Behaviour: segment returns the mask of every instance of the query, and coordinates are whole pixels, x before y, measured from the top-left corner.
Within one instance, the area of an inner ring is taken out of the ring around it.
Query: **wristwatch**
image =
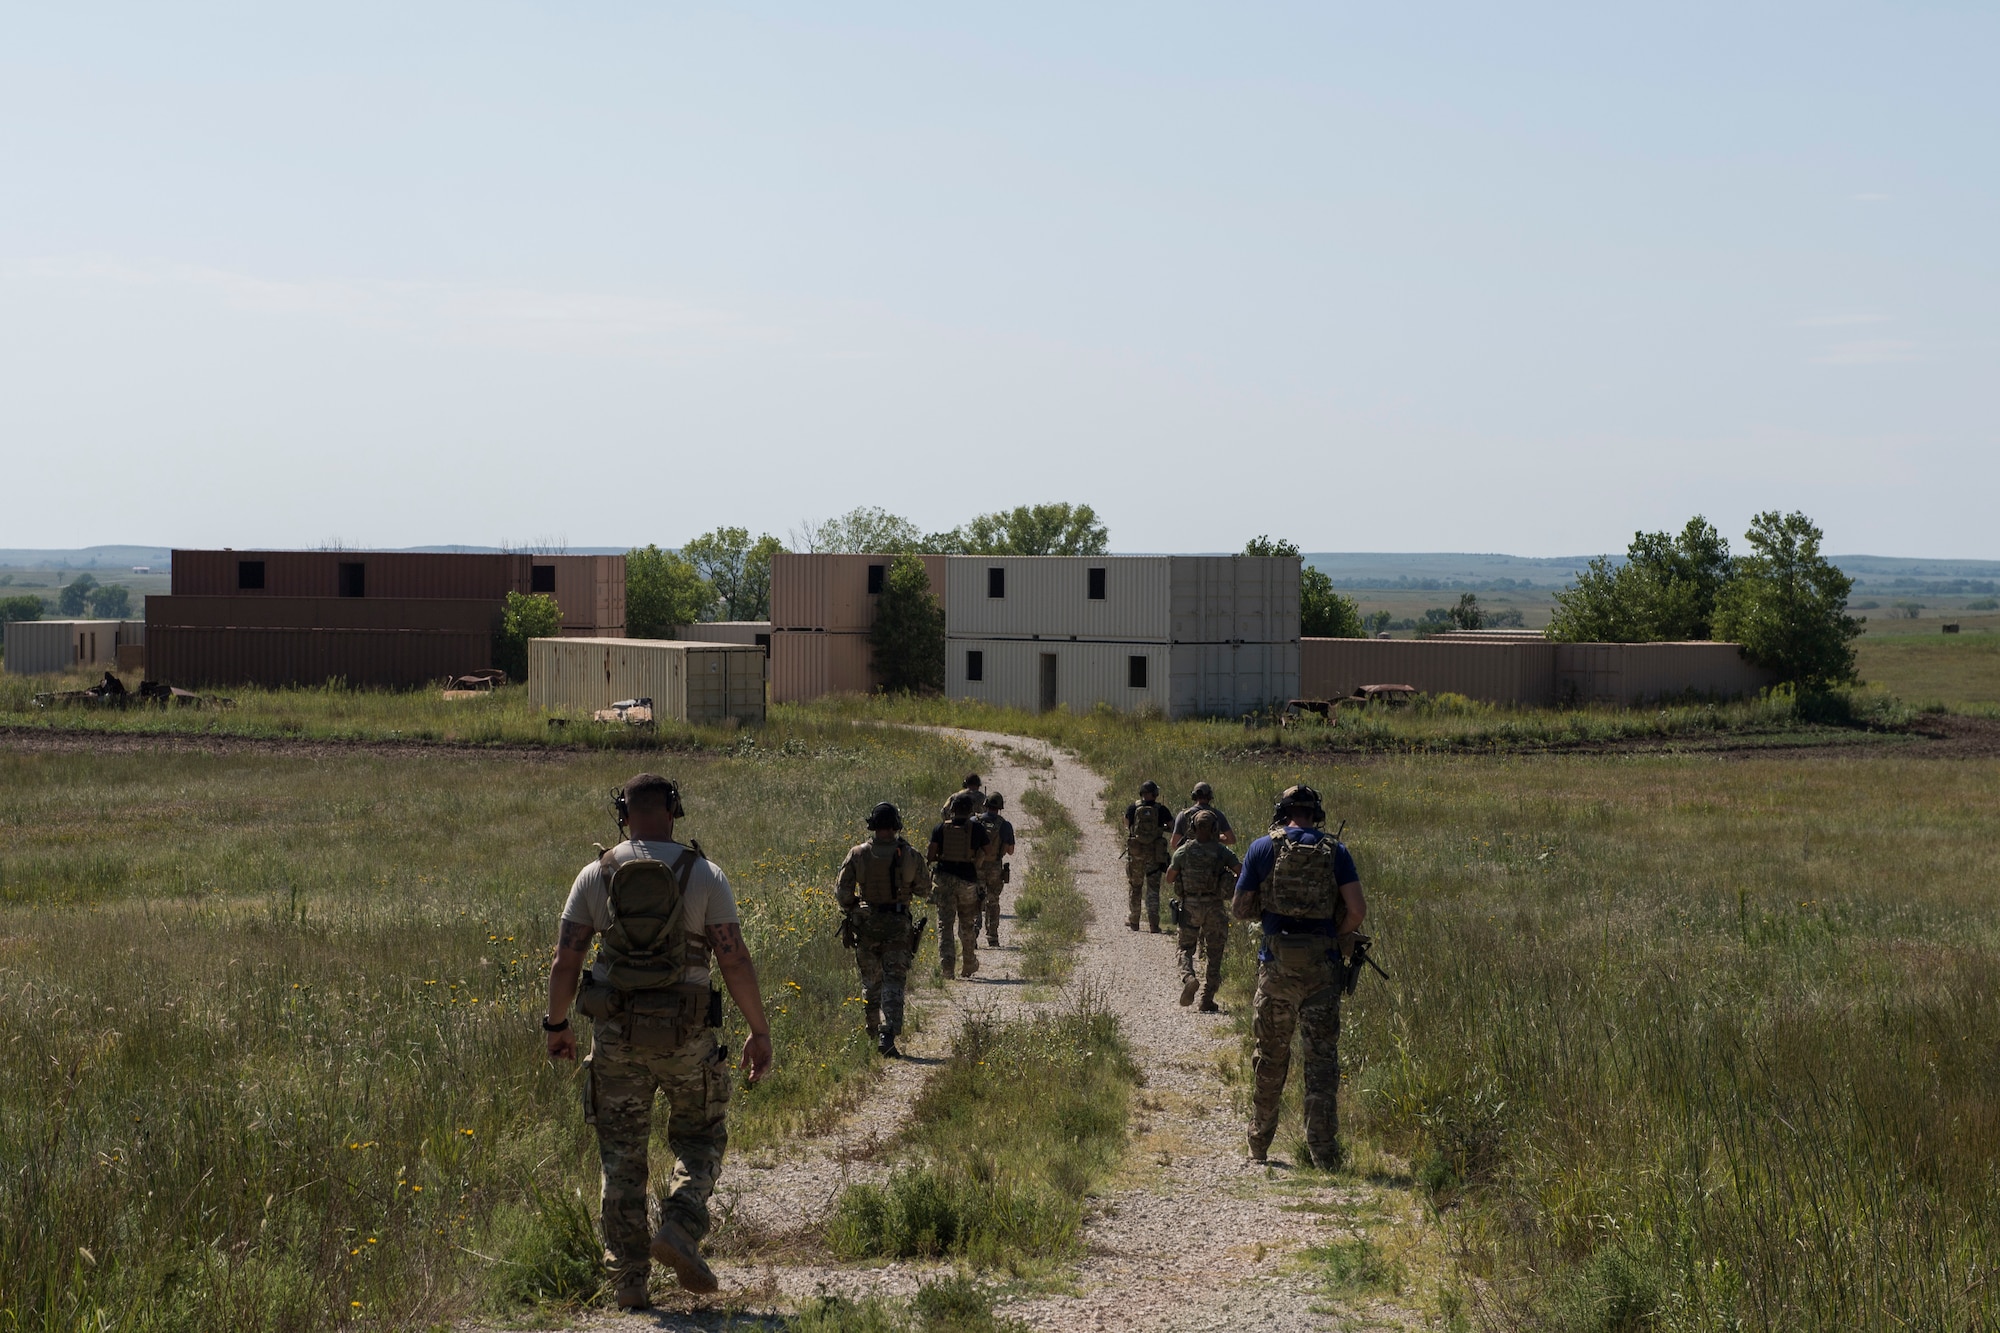
[[[541,1018],[541,1029],[546,1033],[555,1033],[567,1030],[570,1026],[570,1022],[566,1017],[562,1022],[552,1024],[546,1015]]]

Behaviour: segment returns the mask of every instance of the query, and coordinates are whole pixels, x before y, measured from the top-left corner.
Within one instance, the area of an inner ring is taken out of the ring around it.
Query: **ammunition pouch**
[[[661,1052],[676,1050],[690,1042],[703,1028],[721,1026],[721,993],[706,985],[681,985],[627,992],[593,980],[585,984],[579,995],[578,1008],[595,1022],[616,1022],[623,1030],[623,1038],[636,1049]]]

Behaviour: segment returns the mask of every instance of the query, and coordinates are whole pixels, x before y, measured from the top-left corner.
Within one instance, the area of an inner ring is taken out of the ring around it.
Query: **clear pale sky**
[[[1094,503],[1121,549],[1223,549],[1270,531],[1312,550],[1594,552],[1703,511],[1734,537],[1758,508],[1805,508],[1838,552],[2000,557],[2000,168],[2000,6],[1982,5],[1601,6],[1465,5],[522,6],[478,5],[11,6],[0,62],[0,546],[499,543],[672,544],[721,522],[775,531],[869,502],[944,528],[980,510],[1052,498]]]

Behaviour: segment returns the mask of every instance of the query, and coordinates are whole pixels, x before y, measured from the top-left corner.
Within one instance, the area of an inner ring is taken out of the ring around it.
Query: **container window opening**
[[[1128,656],[1128,687],[1138,689],[1148,688],[1148,657],[1141,655]]]
[[[879,564],[870,564],[867,568],[867,595],[879,595],[884,591],[886,574],[886,566]]]
[[[987,594],[990,599],[1000,599],[1005,597],[1005,569],[1001,567],[988,568],[987,577]]]
[[[1058,668],[1057,654],[1045,653],[1039,655],[1039,698],[1040,710],[1045,712],[1054,710],[1057,706],[1059,691]]]
[[[238,560],[238,590],[262,590],[265,586],[265,562],[260,560]]]
[[[361,562],[340,562],[338,573],[338,593],[341,598],[359,598],[365,596],[365,564]]]
[[[970,682],[983,681],[983,651],[977,650],[968,650],[966,654],[966,679]]]
[[[1106,569],[1100,567],[1088,569],[1088,586],[1087,595],[1089,600],[1104,600],[1106,596]]]
[[[530,592],[537,594],[554,594],[556,590],[556,567],[552,565],[537,565],[532,567]]]

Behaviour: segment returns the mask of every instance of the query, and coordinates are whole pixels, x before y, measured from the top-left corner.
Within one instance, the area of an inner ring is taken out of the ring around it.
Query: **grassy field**
[[[622,755],[416,752],[202,753],[0,752],[0,1141],[16,1147],[0,1185],[0,1329],[282,1329],[421,1325],[491,1299],[564,1258],[542,1253],[595,1195],[594,1151],[576,1105],[577,1073],[544,1061],[535,1027],[555,918],[574,872],[612,832],[605,792],[642,762]],[[650,759],[686,783],[690,830],[730,872],[773,1010],[778,1072],[732,1102],[733,1147],[753,1146],[823,1124],[863,1090],[874,1056],[862,1032],[852,960],[835,941],[832,876],[870,804],[886,798],[928,809],[955,787],[968,757],[930,735],[794,721],[718,754]]]
[[[1867,636],[1857,643],[1858,667],[1864,679],[1904,698],[1921,701],[1937,701],[1955,707],[2000,705],[2000,624],[1992,631],[1946,636],[1938,633],[1893,637]]]
[[[1254,829],[1283,785],[1309,779],[1323,791],[1361,866],[1389,984],[1369,976],[1343,1021],[1344,1114],[1362,1163],[1402,1162],[1448,1227],[1463,1304],[1486,1326],[1573,1329],[1990,1328],[2000,1321],[2000,1294],[1989,1277],[2000,1258],[2000,1087],[1992,1052],[2000,1047],[2000,846],[2000,761],[1912,759],[1884,750],[1721,759],[1692,755],[1382,755],[1364,760],[1262,751],[1212,726],[1054,715],[1012,720],[1075,748],[1113,779],[1107,819],[1145,776],[1177,796],[1205,778],[1241,828]],[[1244,950],[1231,950],[1235,1003],[1248,999]]]

